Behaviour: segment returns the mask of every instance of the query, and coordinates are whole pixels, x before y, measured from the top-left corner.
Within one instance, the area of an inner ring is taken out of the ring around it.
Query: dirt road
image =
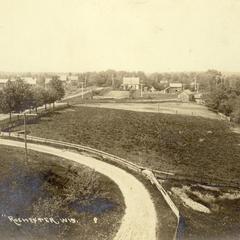
[[[198,116],[213,119],[219,119],[219,116],[217,114],[210,111],[205,106],[191,103],[173,102],[164,102],[160,103],[101,103],[83,104],[78,106],[95,107],[104,108],[117,109],[128,110],[132,111],[145,112],[161,113],[172,114],[176,114],[194,116]]]
[[[137,180],[134,176],[121,169],[117,167],[99,160],[92,158],[94,157],[85,156],[75,152],[68,150],[63,150],[52,147],[35,144],[28,144],[28,148],[35,151],[46,153],[62,157],[71,161],[74,161],[87,166],[94,169],[99,172],[107,176],[113,180],[119,187],[124,197],[126,207],[125,214],[122,220],[120,228],[114,239],[115,240],[156,240],[156,230],[157,218],[155,209],[149,193],[142,183]],[[0,139],[0,145],[6,145],[24,148],[24,143],[10,140]]]
[[[92,92],[92,90],[84,90],[83,94],[82,92],[81,92],[71,95],[67,96],[62,99],[62,101],[65,101],[76,97],[84,95],[88,93]]]
[[[0,121],[2,121],[9,118],[9,114],[0,114]],[[55,105],[55,109],[56,111],[58,107],[61,107],[66,105],[66,103],[56,102]],[[44,105],[39,107],[38,108],[38,113],[43,112],[41,111],[45,111],[45,107]],[[47,104],[47,107],[48,109],[52,107],[51,104]],[[28,113],[31,111],[29,110],[25,110],[26,113]]]

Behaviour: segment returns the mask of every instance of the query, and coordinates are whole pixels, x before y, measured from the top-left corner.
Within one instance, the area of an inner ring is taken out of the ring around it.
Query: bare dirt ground
[[[213,119],[219,119],[219,116],[215,113],[208,110],[205,106],[192,103],[172,102],[165,102],[161,103],[103,103],[85,104],[80,106],[94,107],[105,108],[118,109],[135,111],[142,112],[150,112],[172,114],[188,115],[193,116],[198,116]]]
[[[84,95],[88,93],[92,92],[93,89],[91,88],[87,89],[84,89],[83,94],[80,88],[80,91],[79,89],[77,93],[71,94],[68,95],[63,98],[62,101],[74,98],[80,96]]]
[[[129,91],[111,91],[105,95],[104,94],[104,98],[111,98],[118,99],[125,98],[129,98]]]
[[[82,155],[78,153],[68,150],[63,150],[52,147],[34,144],[28,144],[28,148],[32,150],[50,154],[62,157],[67,159],[71,161],[74,161],[87,166],[94,169],[99,172],[107,176],[113,180],[119,187],[124,197],[126,208],[125,214],[122,221],[120,228],[114,240],[144,240],[149,239],[153,240],[156,239],[156,230],[157,218],[155,209],[149,193],[142,183],[133,176],[125,171],[114,166],[91,157]],[[24,148],[24,143],[15,141],[0,139],[0,144],[11,146],[20,147]]]

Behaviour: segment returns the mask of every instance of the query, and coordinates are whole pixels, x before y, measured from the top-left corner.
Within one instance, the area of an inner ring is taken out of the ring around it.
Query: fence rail
[[[211,178],[207,176],[198,176],[184,175],[179,173],[173,174],[167,173],[161,172],[163,171],[152,170],[155,175],[156,179],[169,180],[181,182],[184,182],[190,184],[200,184],[208,186],[217,187],[224,187],[235,188],[240,189],[240,184],[239,179],[233,180],[229,180],[218,178]]]
[[[173,212],[177,219],[177,225],[176,230],[174,235],[174,239],[176,239],[177,235],[180,217],[179,211],[178,209],[166,191],[161,184],[160,184],[152,170],[139,165],[133,163],[124,159],[97,149],[93,149],[93,148],[81,145],[55,140],[43,138],[31,136],[27,136],[27,140],[40,143],[49,144],[71,148],[76,149],[90,153],[92,153],[103,158],[108,159],[112,161],[128,168],[143,175],[146,178],[151,181],[151,183],[155,185],[158,190],[159,190],[165,201],[166,201],[170,208]],[[10,137],[20,139],[24,139],[24,135],[16,133],[10,133]],[[5,137],[9,137],[9,133],[7,132],[1,132],[1,136]],[[160,171],[154,171],[156,172],[164,174],[168,174],[173,175],[173,173],[171,173]]]

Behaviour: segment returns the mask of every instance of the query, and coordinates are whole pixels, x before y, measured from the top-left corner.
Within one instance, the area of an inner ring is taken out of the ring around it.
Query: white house
[[[124,90],[135,89],[133,90],[138,90],[140,87],[140,81],[139,77],[124,77],[123,79],[123,83],[122,85]]]
[[[167,80],[160,80],[160,84],[168,84],[169,81]]]
[[[32,85],[37,85],[37,78],[29,77],[22,77],[21,79],[25,81],[27,84]]]
[[[60,81],[65,82],[68,80],[68,76],[65,74],[61,74],[63,75],[59,75],[58,78]],[[73,76],[74,78],[72,79],[78,80],[78,76]],[[76,77],[77,77],[77,78],[76,79]]]
[[[53,79],[50,77],[46,77],[45,80],[45,84],[47,84]]]
[[[6,84],[8,81],[8,79],[0,79],[0,89],[4,89],[3,88]]]
[[[76,75],[71,75],[66,78],[70,81],[78,81],[78,76]]]

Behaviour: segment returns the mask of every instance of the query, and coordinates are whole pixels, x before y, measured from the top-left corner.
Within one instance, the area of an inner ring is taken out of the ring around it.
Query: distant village
[[[186,88],[184,83],[180,82],[171,82],[168,80],[160,80],[159,83],[165,87],[161,90],[157,90],[154,86],[150,86],[143,82],[140,77],[124,77],[123,75],[122,80],[118,86],[114,86],[114,78],[110,84],[110,86],[116,91],[124,91],[125,95],[123,92],[119,95],[125,96],[127,98],[133,97],[134,98],[146,97],[149,98],[161,98],[161,96],[166,95],[171,96],[177,98],[183,102],[195,101],[196,103],[203,104],[202,93],[199,92],[199,85],[196,80],[196,78],[190,83],[191,89]],[[12,76],[3,78],[2,76],[0,79],[0,89],[3,89],[8,81],[15,81],[19,79],[30,85],[39,87],[46,88],[47,84],[54,78],[56,78],[61,81],[65,89],[81,88],[85,88],[90,85],[93,85],[88,82],[86,77],[82,79],[79,75],[69,74],[57,74],[59,75],[47,76]],[[104,87],[109,87],[108,85]],[[125,93],[129,92],[129,94]]]
[[[198,92],[198,85],[196,81],[196,78],[192,83],[192,89],[194,89],[194,91],[188,90],[190,89],[185,89],[184,84],[179,82],[176,82],[172,83],[165,80],[160,83],[165,84],[165,88],[161,91],[157,91],[153,86],[150,88],[140,83],[140,78],[138,77],[124,77],[123,80],[121,87],[124,90],[133,90],[140,91],[142,97],[145,93],[146,93],[150,94],[149,96],[153,95],[160,94],[158,95],[164,94],[173,95],[177,95],[177,96],[182,102],[186,102],[195,101],[200,104],[204,102],[202,98],[202,94]]]

